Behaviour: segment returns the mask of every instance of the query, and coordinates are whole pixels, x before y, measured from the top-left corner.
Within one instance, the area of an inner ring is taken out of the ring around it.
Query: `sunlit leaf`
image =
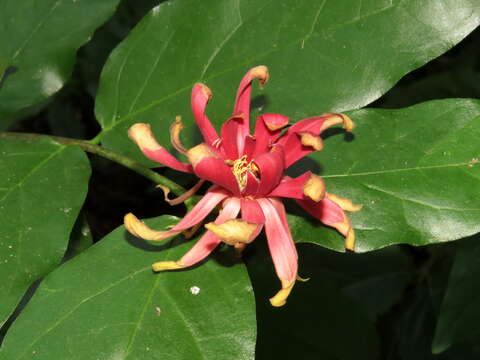
[[[337,111],[359,108],[378,98],[397,82],[402,76],[449,49],[475,28],[480,23],[480,9],[474,0],[451,0],[439,2],[435,0],[373,0],[354,2],[349,0],[333,1],[285,0],[279,1],[257,0],[198,1],[190,0],[168,1],[153,9],[111,55],[103,71],[96,106],[96,115],[103,129],[100,136],[107,147],[134,156],[140,161],[147,162],[124,134],[133,122],[150,122],[162,145],[168,145],[168,127],[177,115],[182,115],[187,123],[184,139],[189,146],[198,141],[198,131],[193,124],[190,107],[190,91],[195,82],[204,81],[213,91],[214,97],[208,111],[211,119],[218,126],[231,114],[236,88],[242,76],[250,67],[263,64],[270,68],[271,80],[262,96],[255,102],[263,111],[284,113],[294,120],[328,111]]]

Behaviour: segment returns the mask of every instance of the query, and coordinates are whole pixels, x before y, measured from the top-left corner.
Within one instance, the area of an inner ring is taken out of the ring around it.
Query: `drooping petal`
[[[201,261],[210,254],[221,241],[215,234],[208,230],[179,261],[164,261],[155,263],[151,266],[154,271],[158,271],[183,268],[191,266]],[[224,206],[214,223],[220,224],[234,218],[238,215],[240,208],[240,200],[237,198],[229,198],[224,201]]]
[[[309,200],[297,200],[297,203],[308,212],[323,223],[328,226],[334,227],[338,231],[344,236],[346,237],[345,242],[345,247],[350,250],[354,251],[355,234],[349,219],[344,210],[335,200],[339,200],[340,203],[351,211],[357,211],[361,209],[361,206],[354,206],[349,200],[337,197],[334,195],[327,193],[324,199],[323,199],[318,202],[308,199]]]
[[[285,134],[278,140],[278,144],[284,145],[286,151],[285,158],[286,168],[313,151],[318,151],[322,149],[323,145],[320,135],[323,131],[332,126],[339,124],[343,124],[343,128],[348,131],[352,131],[354,124],[349,117],[343,114],[330,113],[326,113],[319,116],[304,119],[291,126]]]
[[[296,280],[298,268],[298,255],[285,218],[285,211],[283,206],[279,200],[272,198],[268,199],[262,198],[257,200],[265,216],[265,226],[268,244],[277,274],[282,284],[282,288],[270,301],[273,306],[280,306],[284,305],[289,294]]]
[[[219,138],[215,129],[212,125],[205,113],[205,109],[207,104],[209,100],[212,96],[212,92],[205,84],[198,83],[193,86],[192,92],[191,103],[194,117],[199,128],[207,144],[212,145],[216,142]]]
[[[275,146],[270,152],[261,154],[255,159],[255,163],[259,170],[260,182],[258,190],[256,195],[263,195],[267,194],[274,188],[278,185],[283,175],[284,167],[284,154],[283,147],[279,146]]]
[[[179,171],[191,173],[192,169],[191,165],[183,163],[178,160],[156,141],[152,133],[150,125],[145,123],[136,123],[128,130],[128,136],[134,141],[144,154],[148,158],[154,161]]]
[[[230,167],[211,150],[211,148],[204,144],[200,144],[188,150],[187,156],[194,169],[194,173],[201,178],[209,181],[231,191],[234,194],[239,194],[239,186],[235,177],[232,172]]]
[[[262,209],[257,201],[258,200],[243,198],[241,200],[241,211],[242,219],[248,222],[258,224],[264,224],[265,220],[265,217],[263,213]]]
[[[256,200],[252,199],[242,198],[241,205],[241,216],[244,221],[254,224],[258,224],[255,230],[251,236],[250,241],[252,241],[259,235],[262,230],[264,225],[265,219],[263,212],[260,206]]]
[[[280,134],[283,128],[288,125],[289,119],[288,117],[280,114],[275,114],[263,114],[258,117],[256,121],[254,136],[256,141],[255,148],[252,157],[255,157],[263,153],[268,152],[271,144],[273,144]]]
[[[126,228],[129,232],[138,237],[146,240],[159,241],[169,238],[195,225],[200,222],[224,199],[229,196],[229,193],[223,189],[216,187],[211,187],[205,195],[185,217],[170,230],[160,231],[154,230],[150,228],[131,213],[125,215],[124,222]]]
[[[237,92],[233,114],[236,115],[243,114],[243,119],[238,129],[240,137],[244,139],[249,133],[249,123],[251,92],[252,81],[255,79],[260,79],[260,88],[267,82],[269,77],[267,66],[257,66],[248,71],[241,81]],[[243,143],[238,147],[239,154],[243,154]]]

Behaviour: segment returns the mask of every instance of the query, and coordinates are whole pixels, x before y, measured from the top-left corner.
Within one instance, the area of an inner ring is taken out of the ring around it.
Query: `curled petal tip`
[[[155,139],[151,130],[151,125],[144,123],[136,123],[129,128],[128,133],[129,138],[133,140],[141,149],[145,149],[153,151],[161,148]]]
[[[303,191],[305,195],[314,201],[317,202],[321,200],[325,197],[325,186],[324,182],[322,178],[314,174],[311,174],[310,177],[304,185],[303,187]]]
[[[210,99],[213,95],[211,90],[205,84],[201,83],[196,83],[194,86],[194,88],[197,87],[201,90],[206,99]]]
[[[269,79],[269,72],[267,67],[263,65],[262,65],[251,68],[249,72],[253,80],[255,78],[259,79],[261,89]]]
[[[177,261],[160,261],[162,262],[157,262],[153,264],[152,265],[152,270],[156,272],[168,270],[174,270],[183,268],[186,267],[179,262]]]
[[[364,206],[360,205],[353,204],[351,200],[332,194],[328,193],[330,194],[327,194],[327,197],[338,205],[344,210],[346,211],[353,212],[360,211],[363,207]]]
[[[320,136],[316,136],[310,133],[306,132],[301,132],[297,134],[299,135],[301,140],[301,144],[304,146],[312,147],[315,151],[321,151],[323,148],[323,142]]]
[[[170,126],[170,134],[171,142],[175,149],[181,153],[186,154],[187,150],[185,148],[182,144],[180,138],[180,132],[183,130],[184,126],[181,119],[181,116],[176,116],[175,122]]]
[[[235,245],[238,243],[247,243],[252,240],[252,236],[257,228],[257,224],[253,224],[239,219],[231,219],[219,225],[214,223],[208,223],[204,226],[211,231],[224,242],[230,245]]]
[[[352,131],[355,127],[356,126],[354,122],[348,116],[344,114],[339,114],[343,119],[343,128],[347,131]]]
[[[187,155],[189,162],[194,166],[207,157],[217,157],[215,153],[206,145],[202,143],[188,150],[186,155]]]
[[[136,216],[129,212],[124,218],[124,223],[125,227],[131,234],[135,236],[146,240],[157,241],[162,240],[168,237],[166,235],[167,231],[156,231],[150,228],[143,222],[139,220]]]
[[[283,128],[288,125],[289,121],[289,117],[279,114],[264,114],[263,113],[262,118],[265,124],[269,131],[274,131],[279,130]]]
[[[342,127],[347,131],[351,131],[355,128],[355,124],[347,115],[339,113],[326,113],[320,116],[327,118],[326,119],[322,126],[322,131],[331,127],[338,124],[342,124]]]
[[[350,228],[346,236],[345,241],[345,248],[348,250],[355,252],[355,236],[354,229],[352,228]]]
[[[295,283],[295,280],[282,280],[282,290],[278,291],[276,295],[269,299],[272,306],[276,307],[280,307],[286,304],[286,300],[288,297]]]

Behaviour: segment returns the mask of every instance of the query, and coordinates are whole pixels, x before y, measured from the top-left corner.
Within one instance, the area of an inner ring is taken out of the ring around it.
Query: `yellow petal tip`
[[[157,262],[153,264],[152,265],[152,271],[157,272],[169,270],[173,270],[180,269],[184,267],[183,265],[176,261],[164,261],[160,262]]]
[[[286,301],[295,283],[295,280],[282,280],[282,290],[278,291],[276,295],[269,299],[272,306],[276,307],[280,307],[286,304]]]

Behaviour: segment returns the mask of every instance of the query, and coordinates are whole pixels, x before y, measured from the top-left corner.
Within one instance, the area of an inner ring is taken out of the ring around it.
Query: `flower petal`
[[[286,168],[313,151],[317,151],[322,149],[322,142],[319,136],[323,131],[332,126],[339,124],[343,124],[344,129],[348,131],[353,130],[354,124],[349,117],[343,114],[330,113],[326,113],[319,116],[304,119],[296,123],[289,128],[285,135],[278,140],[278,144],[284,145],[286,151],[285,160],[285,164]]]
[[[166,261],[158,262],[152,265],[153,271],[158,271],[174,269],[178,269],[191,266],[199,262],[209,255],[222,240],[210,231],[207,231],[184,256],[179,261]],[[238,215],[240,208],[240,200],[237,198],[229,198],[224,201],[224,206],[216,220],[215,223],[221,224],[222,223],[236,217]]]
[[[221,143],[227,159],[236,160],[239,156],[239,150],[243,145],[245,138],[241,133],[240,128],[244,119],[243,120],[243,116],[233,116],[226,121],[222,126],[221,130],[222,138],[222,143]]]
[[[248,71],[241,81],[237,92],[233,114],[236,115],[243,114],[243,120],[239,129],[239,136],[244,139],[249,133],[249,122],[251,94],[251,89],[252,81],[256,78],[260,80],[260,88],[267,82],[269,77],[267,66],[257,66]],[[238,149],[241,155],[243,152],[243,143]]]
[[[212,96],[212,92],[205,84],[198,83],[193,86],[191,99],[191,103],[194,117],[199,128],[207,144],[212,145],[216,142],[219,138],[215,129],[212,125],[205,113],[205,109],[207,104],[209,100]]]
[[[253,224],[240,219],[231,219],[221,224],[209,223],[205,224],[206,228],[211,231],[224,242],[230,245],[234,245],[238,243],[248,243],[253,240],[252,236],[253,236],[257,228],[257,224]]]
[[[305,199],[304,186],[308,181],[313,173],[309,171],[295,178],[291,178],[285,175],[282,180],[277,187],[275,187],[266,197],[284,197],[298,199],[300,200]]]
[[[323,199],[318,202],[308,199],[309,200],[297,200],[297,203],[308,212],[323,223],[328,226],[334,227],[338,231],[344,236],[346,237],[345,242],[345,247],[350,250],[354,251],[355,243],[355,235],[349,219],[342,208],[342,206],[334,200],[341,199],[340,203],[353,211],[358,211],[362,207],[353,205],[349,200],[337,197],[327,193],[324,199]]]
[[[150,125],[145,123],[136,123],[128,130],[128,136],[134,141],[144,154],[148,158],[163,165],[165,165],[176,170],[191,173],[192,169],[191,165],[180,162],[163,147],[157,143],[152,133]]]
[[[161,231],[157,231],[150,228],[131,213],[125,215],[124,222],[127,230],[134,235],[145,240],[160,241],[176,235],[182,231],[187,229],[202,221],[219,203],[230,194],[226,191],[217,187],[211,187],[205,195],[185,217],[170,230]]]
[[[241,212],[243,220],[253,224],[258,224],[255,230],[252,234],[249,240],[250,242],[254,240],[260,233],[262,231],[265,219],[263,212],[260,206],[256,200],[250,199],[242,198],[241,205]]]
[[[265,227],[269,249],[275,266],[276,272],[282,283],[282,288],[270,301],[273,306],[280,306],[284,305],[297,277],[298,265],[298,255],[286,220],[285,211],[283,205],[279,200],[272,198],[268,199],[262,198],[257,200],[265,216]]]
[[[284,127],[288,125],[289,119],[288,117],[280,114],[263,114],[258,117],[256,121],[254,136],[256,140],[255,149],[253,153],[252,157],[255,157],[263,153],[268,152],[271,144],[275,142]]]
[[[279,146],[275,146],[270,152],[261,154],[254,160],[259,170],[260,183],[258,188],[257,195],[263,195],[267,194],[274,188],[278,185],[283,175],[284,167],[284,154],[283,147]]]
[[[187,157],[193,166],[194,172],[198,177],[212,182],[230,191],[235,194],[239,194],[239,186],[235,177],[232,172],[230,167],[227,165],[223,159],[218,158],[216,154],[205,144],[200,144],[188,150]]]

